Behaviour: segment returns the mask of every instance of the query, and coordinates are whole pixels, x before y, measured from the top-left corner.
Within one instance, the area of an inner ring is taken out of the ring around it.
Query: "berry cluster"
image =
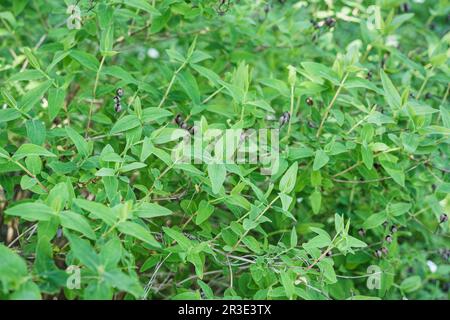
[[[194,126],[190,126],[185,122],[180,114],[177,114],[174,120],[174,121],[179,127],[188,131],[189,131],[190,134],[194,134],[195,133],[195,129]]]
[[[385,236],[384,240],[387,244],[391,244],[393,241],[393,234],[397,232],[398,230],[396,226],[392,225],[390,229],[390,233],[389,234]],[[378,258],[382,258],[383,255],[388,255],[389,251],[387,247],[386,246],[382,246],[381,248],[375,250],[374,255]],[[360,237],[365,237],[366,233],[365,229],[361,228],[357,231]],[[387,227],[387,223],[385,223],[384,226]]]
[[[121,98],[124,94],[124,90],[122,88],[118,88],[116,91],[116,94],[113,99],[114,99],[114,104],[115,102],[114,109],[117,113],[121,112],[122,108],[121,103]]]

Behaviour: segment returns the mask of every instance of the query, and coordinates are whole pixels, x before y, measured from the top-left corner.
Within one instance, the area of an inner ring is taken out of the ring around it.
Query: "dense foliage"
[[[45,0],[13,0],[0,3],[0,299],[361,299],[447,299],[450,279],[449,255],[450,167],[449,42],[449,1],[401,0],[358,1],[222,0]],[[190,129],[196,120],[203,130],[280,128],[280,166],[273,176],[260,173],[261,164],[179,163],[171,156],[179,128]]]

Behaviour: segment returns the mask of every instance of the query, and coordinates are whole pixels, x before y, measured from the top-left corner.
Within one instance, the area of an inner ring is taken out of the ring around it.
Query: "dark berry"
[[[282,126],[289,122],[290,118],[290,113],[288,112],[284,112],[280,118],[279,121],[280,122],[280,126]]]
[[[336,24],[336,20],[334,18],[330,17],[328,17],[327,19],[326,17],[325,23],[328,27],[332,27]]]
[[[387,248],[386,247],[382,247],[382,249],[381,250],[384,255],[388,255],[389,252]]]
[[[361,227],[358,231],[358,234],[362,237],[364,237],[366,233],[364,229],[362,228]]]
[[[114,98],[113,99],[115,104],[120,103],[121,100],[119,96],[114,96]]]
[[[440,215],[440,223],[444,223],[448,221],[448,215],[444,213]]]
[[[392,233],[396,233],[398,230],[396,226],[394,225],[390,227],[392,228],[390,229]]]
[[[312,106],[314,103],[313,99],[310,97],[309,96],[306,100],[306,103],[310,106]]]
[[[116,94],[120,97],[122,97],[124,93],[124,90],[122,88],[118,88],[116,91]]]
[[[402,11],[406,13],[410,11],[410,7],[408,3],[403,3],[401,6]]]
[[[386,242],[391,243],[392,243],[393,239],[391,235],[387,235],[385,238]]]
[[[376,254],[374,255],[378,258],[381,258],[383,253],[380,249],[377,249],[374,254]]]
[[[177,125],[181,125],[183,122],[183,120],[180,114],[177,114],[174,120]]]
[[[122,108],[121,103],[120,105],[120,101],[119,103],[115,104],[115,110],[117,113],[121,112]]]

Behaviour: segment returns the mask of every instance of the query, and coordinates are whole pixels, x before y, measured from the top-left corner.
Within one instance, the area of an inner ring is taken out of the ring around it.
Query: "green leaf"
[[[108,284],[122,291],[128,292],[132,294],[136,298],[143,296],[144,291],[138,280],[134,278],[127,275],[119,270],[109,270],[103,274],[103,277]]]
[[[157,242],[148,229],[145,228],[141,225],[133,222],[129,222],[127,221],[125,222],[121,222],[118,226],[118,230],[121,232],[131,236],[140,240],[154,247],[159,248],[161,247],[161,243]]]
[[[298,240],[297,231],[295,226],[294,226],[291,231],[290,240],[290,246],[293,248],[297,246]]]
[[[344,231],[344,218],[340,216],[340,215],[336,213],[335,216],[335,230],[337,234],[345,232]]]
[[[73,202],[75,204],[79,207],[90,212],[94,217],[100,219],[106,223],[108,225],[112,226],[117,220],[117,214],[111,209],[99,203],[94,202],[83,199],[74,199]]]
[[[298,167],[298,162],[294,162],[285,173],[281,179],[279,185],[279,187],[281,192],[286,194],[291,192],[294,188],[296,183]]]
[[[144,203],[139,207],[134,210],[133,213],[137,216],[141,218],[154,218],[163,216],[167,216],[173,214],[173,212],[169,209],[165,207],[159,205],[155,203],[146,203],[148,202]]]
[[[380,163],[392,179],[401,186],[404,187],[405,185],[405,175],[403,169],[402,169],[397,165],[393,163],[385,161],[381,161]]]
[[[189,135],[188,131],[178,128],[170,128],[164,127],[157,130],[153,131],[150,138],[151,138],[152,143],[157,144],[164,144],[168,142],[175,141],[188,135]]]
[[[200,292],[196,291],[186,291],[188,292],[183,292],[176,295],[171,298],[173,300],[200,300],[201,298]]]
[[[46,205],[41,203],[34,202],[32,203],[25,203],[19,204],[13,207],[6,210],[5,213],[14,216],[18,216],[26,220],[31,221],[48,221],[54,217],[55,213],[50,207]]]
[[[110,134],[114,134],[130,130],[137,127],[141,125],[141,124],[137,116],[133,115],[127,115],[117,121],[111,130]]]
[[[195,105],[201,104],[200,103],[200,94],[197,82],[196,81],[192,74],[188,71],[184,71],[183,73],[179,74],[178,78],[177,78],[180,84],[183,88],[186,93],[190,98]]]
[[[24,70],[24,71],[17,73],[13,74],[9,79],[9,81],[23,81],[38,80],[44,78],[45,76],[41,71],[35,70]]]
[[[134,162],[123,166],[120,170],[120,172],[127,172],[137,170],[148,166],[144,163],[138,162]]]
[[[281,272],[280,276],[281,278],[281,282],[283,286],[287,297],[291,300],[294,298],[295,290],[294,282],[292,278],[290,277],[290,273],[286,272]]]
[[[392,82],[383,70],[381,68],[380,73],[380,75],[382,82],[384,93],[385,98],[392,110],[397,110],[401,108],[401,98],[396,88],[393,84]]]
[[[227,171],[224,164],[220,164],[212,163],[207,165],[208,174],[211,184],[213,193],[218,194],[220,191],[222,187],[225,180]]]
[[[41,145],[45,142],[46,136],[46,130],[45,126],[42,121],[36,120],[28,120],[25,124],[27,132],[27,135],[32,143],[36,145]]]
[[[72,50],[69,55],[83,66],[92,71],[96,72],[99,68],[99,62],[96,58],[96,57],[86,52],[78,50]]]
[[[96,240],[96,236],[89,223],[88,220],[81,215],[70,211],[66,211],[61,213],[59,217],[60,217],[61,225],[65,228],[72,230],[78,231],[89,239]]]
[[[80,238],[66,231],[65,235],[70,243],[70,249],[74,257],[78,259],[81,263],[91,270],[91,271],[98,272],[101,265],[100,259],[98,255],[88,241]]]
[[[410,203],[398,202],[400,203],[396,203],[388,205],[387,210],[388,214],[392,215],[393,216],[399,216],[404,214],[408,212],[411,208],[411,204]]]
[[[67,135],[74,144],[79,152],[83,158],[89,156],[89,148],[88,144],[84,138],[73,129],[70,127],[66,127],[65,129]]]
[[[322,196],[320,192],[320,191],[317,190],[313,192],[309,198],[309,200],[310,200],[313,212],[315,214],[319,213],[321,206]]]
[[[373,154],[372,150],[368,147],[366,143],[363,143],[361,146],[361,153],[363,161],[366,167],[370,170],[373,166]]]
[[[281,193],[279,194],[282,204],[282,208],[284,211],[288,211],[293,199],[293,198],[283,193]]]
[[[183,249],[183,250],[187,250],[193,247],[191,240],[190,240],[180,232],[172,228],[163,227],[163,231],[171,238],[177,242]]]
[[[61,109],[63,108],[66,96],[65,92],[66,91],[61,88],[50,88],[48,92],[48,110],[49,120],[52,121],[55,119]]]
[[[147,108],[142,111],[142,116],[141,120],[144,122],[148,122],[157,121],[168,117],[172,117],[173,115],[170,111],[163,109],[155,107],[149,107],[151,108]]]
[[[329,156],[322,150],[317,150],[315,154],[315,157],[313,165],[313,170],[316,171],[320,169],[324,166],[329,162]]]
[[[0,284],[2,284],[2,291],[7,291],[11,290],[18,289],[21,284],[27,276],[27,266],[25,261],[18,255],[10,249],[0,243]]]
[[[53,80],[48,80],[34,88],[30,90],[19,100],[18,104],[18,108],[22,110],[24,112],[28,112],[39,102],[40,102],[43,97],[52,84]]]
[[[132,83],[137,83],[137,80],[128,72],[122,68],[118,66],[110,66],[112,67],[107,67],[103,69],[103,73],[107,75],[109,75],[122,80],[125,84]]]
[[[114,39],[114,25],[111,23],[104,29],[100,31],[100,50],[102,54],[107,56],[112,50]]]
[[[376,214],[373,214],[366,219],[363,224],[363,228],[367,229],[371,229],[379,226],[385,222],[387,217],[385,211],[383,211]]]
[[[214,206],[210,205],[207,201],[203,200],[202,200],[199,205],[196,217],[195,223],[198,225],[202,224],[205,221],[209,218],[214,211]]]
[[[156,16],[160,15],[159,11],[149,4],[149,2],[145,0],[127,0],[125,3],[125,5],[133,7],[139,9],[143,10],[155,16]]]
[[[18,160],[28,156],[35,156],[52,157],[56,157],[56,155],[48,151],[43,147],[37,145],[31,144],[22,144],[13,156],[13,159]]]
[[[20,118],[21,117],[21,113],[14,109],[0,109],[0,124]]]
[[[24,49],[24,53],[28,60],[28,61],[32,67],[36,69],[40,69],[40,65],[38,60],[30,48],[26,47]]]
[[[22,284],[17,291],[15,291],[10,295],[8,299],[13,300],[41,300],[42,298],[39,286],[34,283],[35,282],[29,281],[27,282]],[[1,283],[1,278],[0,281]]]
[[[412,276],[403,280],[401,284],[400,285],[401,290],[405,292],[405,293],[409,293],[418,290],[422,286],[422,282],[420,276]]]

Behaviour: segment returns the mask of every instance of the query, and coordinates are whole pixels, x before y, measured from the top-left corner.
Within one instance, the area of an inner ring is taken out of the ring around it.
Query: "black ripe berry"
[[[444,213],[440,215],[440,223],[444,223],[448,221],[448,215]]]
[[[121,103],[120,102],[121,100],[119,96],[114,96],[114,98],[113,99],[115,104]]]
[[[391,232],[392,233],[396,233],[398,230],[396,226],[395,225],[391,226],[391,230],[390,228]]]
[[[284,125],[289,122],[290,118],[290,113],[288,112],[284,112],[280,118],[279,120],[280,126],[280,127]]]
[[[387,235],[385,238],[386,242],[391,243],[392,243],[393,239],[391,235]]]
[[[408,3],[403,3],[401,6],[402,11],[406,13],[410,11],[410,7]]]
[[[119,113],[120,111],[121,113],[122,107],[120,102],[118,103],[116,103],[115,106],[115,112]]]
[[[371,71],[368,71],[366,77],[368,80],[372,80],[372,77],[373,75]]]
[[[331,257],[332,255],[332,251],[330,250],[331,251],[327,251],[326,254],[327,257]]]
[[[380,249],[377,249],[374,254],[376,254],[374,255],[378,258],[381,258],[383,253]]]
[[[306,100],[306,103],[310,106],[312,106],[314,103],[313,99],[310,97],[309,96]]]
[[[361,227],[358,231],[358,234],[362,237],[364,237],[366,233],[364,229],[362,228]]]
[[[425,99],[427,99],[427,100],[432,98],[432,94],[430,93],[426,93],[425,95]]]
[[[124,90],[122,88],[118,88],[116,91],[117,96],[122,97],[124,93]]]
[[[386,221],[384,222],[383,223],[383,227],[387,227],[388,226],[388,222]]]
[[[177,114],[174,120],[176,124],[180,126],[183,122],[182,116],[179,114]]]
[[[387,248],[386,247],[382,247],[381,250],[383,254],[387,255],[389,252]]]
[[[328,17],[327,19],[326,17],[325,23],[327,26],[331,28],[332,27],[336,24],[336,20],[334,18],[330,17]]]

